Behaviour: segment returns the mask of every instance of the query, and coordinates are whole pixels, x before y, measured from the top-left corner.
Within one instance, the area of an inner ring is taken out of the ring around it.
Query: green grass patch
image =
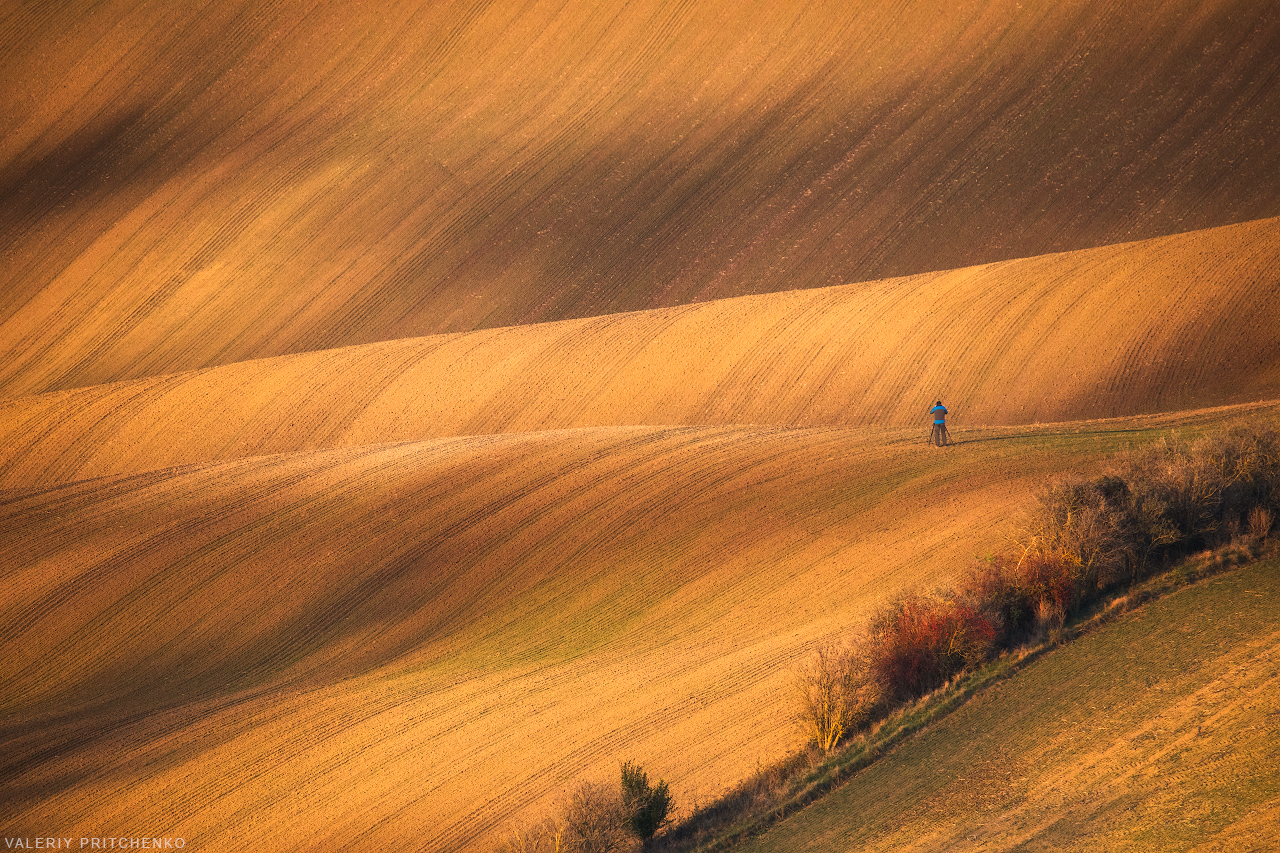
[[[1147,601],[1138,611],[1106,606],[1070,628],[1077,642],[1003,658],[894,716],[864,740],[805,774],[781,806],[688,849],[770,851],[983,847],[1022,849],[1187,849],[1247,818],[1252,810],[1280,796],[1280,749],[1274,734],[1280,721],[1274,711],[1280,688],[1276,636],[1280,635],[1280,561],[1274,556],[1187,587],[1185,578],[1161,577],[1135,591],[1129,601]]]

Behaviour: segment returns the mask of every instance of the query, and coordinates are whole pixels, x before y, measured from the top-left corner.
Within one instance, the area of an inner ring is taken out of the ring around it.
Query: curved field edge
[[[1176,578],[1158,578],[1138,593],[1153,599],[1135,610],[1106,613],[1102,624],[1063,646],[1042,649],[1028,658],[1002,660],[945,693],[902,715],[886,739],[890,749],[825,795],[756,836],[707,848],[744,851],[911,850],[1203,850],[1254,849],[1273,840],[1265,815],[1280,808],[1280,744],[1274,738],[1280,682],[1280,614],[1268,604],[1280,590],[1280,559],[1273,549],[1264,559],[1182,588]]]
[[[1075,0],[1042,7],[1012,1],[875,0],[779,4],[645,0],[616,7],[578,1],[325,3],[218,0],[195,7],[153,0],[106,0],[91,4],[5,4],[0,10],[0,245],[0,394],[40,393],[344,345],[684,304],[718,298],[877,279],[1140,239],[1280,215],[1275,119],[1280,110],[1280,14],[1270,0],[1135,0],[1120,6]]]
[[[435,848],[485,849],[511,821],[541,813],[575,779],[612,775],[621,757],[640,757],[686,801],[727,787],[796,742],[787,701],[790,667],[808,648],[906,586],[938,584],[994,543],[1044,476],[1098,465],[1110,454],[1176,426],[1193,433],[1249,414],[1275,413],[1274,405],[1090,424],[958,432],[952,449],[926,449],[915,431],[755,428],[612,428],[482,437],[294,454],[108,478],[0,495],[5,709],[2,721],[4,831],[30,834],[53,823],[79,835],[119,835],[140,824],[222,847],[337,845],[370,848],[410,836]]]
[[[725,300],[685,307],[352,347],[0,402],[0,488],[19,488],[265,454],[455,436],[620,425],[904,426],[922,423],[935,398],[944,397],[957,425],[1042,423],[1173,411],[1280,398],[1280,220],[1272,219],[1178,236],[880,282]]]

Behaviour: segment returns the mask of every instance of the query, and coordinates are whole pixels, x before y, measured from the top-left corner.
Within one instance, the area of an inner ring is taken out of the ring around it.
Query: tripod
[[[934,444],[939,447],[948,446],[951,442],[949,432],[945,424],[934,424],[926,441],[930,444]]]

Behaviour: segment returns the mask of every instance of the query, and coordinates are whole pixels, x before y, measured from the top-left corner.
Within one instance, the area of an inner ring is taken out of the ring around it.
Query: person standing
[[[948,411],[943,405],[940,399],[930,411],[934,418],[932,432],[930,438],[931,442],[940,447],[945,446],[949,441],[949,435],[947,431],[945,420]]]

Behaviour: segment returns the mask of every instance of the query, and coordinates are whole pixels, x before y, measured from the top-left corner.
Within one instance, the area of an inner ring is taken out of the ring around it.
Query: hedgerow
[[[958,675],[982,665],[1001,652],[1034,641],[1058,638],[1065,622],[1105,596],[1145,578],[1189,553],[1231,544],[1254,548],[1267,536],[1280,506],[1280,436],[1271,425],[1252,425],[1190,443],[1169,439],[1119,460],[1114,469],[1092,479],[1073,479],[1049,485],[1040,495],[1013,551],[993,556],[969,568],[952,589],[930,595],[908,594],[874,611],[855,643],[821,647],[799,671],[802,701],[799,712],[812,744],[826,751],[897,706],[928,693]]]

